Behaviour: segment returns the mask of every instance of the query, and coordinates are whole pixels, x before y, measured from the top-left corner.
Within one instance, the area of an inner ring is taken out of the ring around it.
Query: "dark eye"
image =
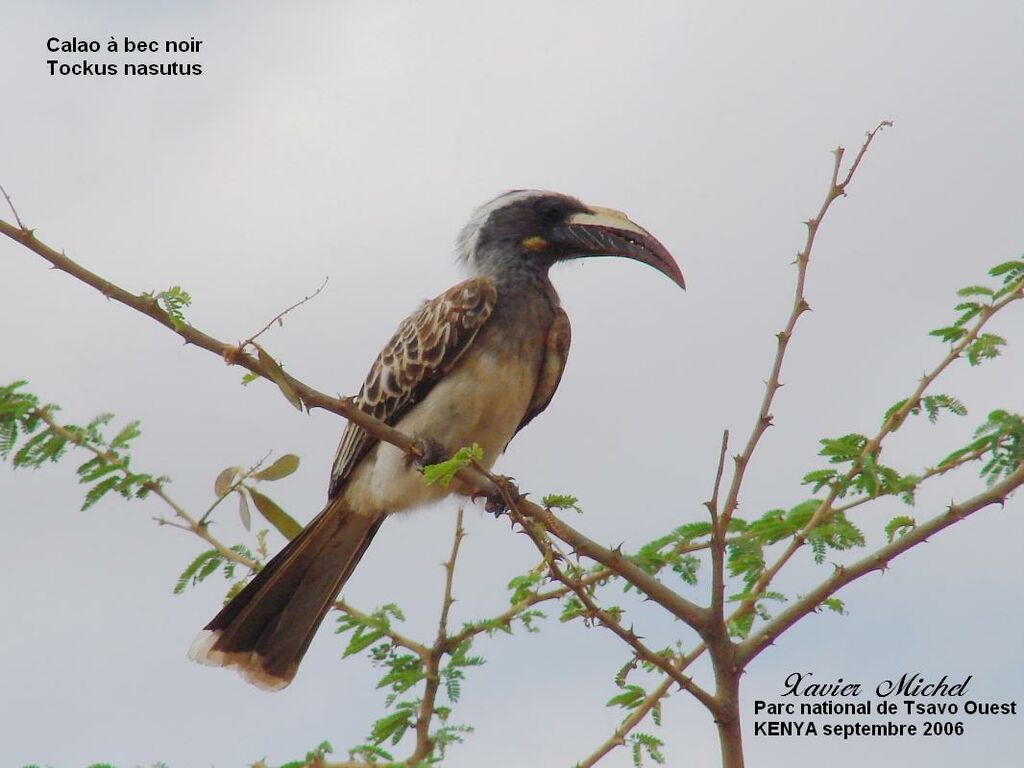
[[[562,222],[565,218],[566,211],[563,205],[557,200],[542,200],[538,206],[537,214],[541,224],[545,226],[553,226]]]

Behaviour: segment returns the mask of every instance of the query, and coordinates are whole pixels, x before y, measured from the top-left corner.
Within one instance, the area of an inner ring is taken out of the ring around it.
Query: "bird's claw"
[[[505,476],[495,476],[494,481],[498,488],[498,492],[491,495],[485,495],[485,510],[497,518],[508,514],[510,510],[508,501],[515,503],[523,497],[513,479]]]

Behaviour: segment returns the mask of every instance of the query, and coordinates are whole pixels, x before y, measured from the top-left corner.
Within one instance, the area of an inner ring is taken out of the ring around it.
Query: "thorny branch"
[[[462,540],[466,534],[463,525],[464,507],[460,505],[457,512],[452,546],[448,560],[443,565],[445,572],[445,583],[436,638],[428,656],[424,660],[426,671],[426,682],[418,716],[415,724],[416,736],[416,745],[412,755],[408,761],[409,765],[416,765],[433,753],[435,745],[430,733],[430,725],[435,713],[435,706],[440,678],[440,663],[448,646],[448,618],[453,601],[453,584],[455,565]]]
[[[797,278],[792,310],[784,329],[778,334],[776,352],[757,419],[743,451],[734,458],[735,468],[721,516],[723,526],[727,526],[739,504],[739,495],[746,469],[750,462],[761,438],[772,422],[771,409],[775,394],[782,386],[780,378],[784,359],[788,345],[800,316],[810,309],[805,296],[805,283],[812,250],[821,225],[835,200],[843,197],[871,143],[880,131],[893,125],[891,121],[883,121],[867,134],[864,142],[842,181],[838,181],[845,149],[840,146],[834,152],[834,163],[829,188],[817,214],[806,222],[807,232],[803,248],[796,256]]]
[[[159,525],[169,525],[189,531],[205,541],[222,557],[242,565],[254,571],[260,567],[257,562],[238,553],[226,546],[209,533],[208,527],[190,515],[183,507],[170,497],[159,483],[151,483],[147,489],[162,500],[183,523],[177,524],[163,518],[156,518]],[[52,431],[76,446],[86,449],[106,464],[113,466],[123,473],[127,471],[123,464],[113,459],[111,455],[84,440],[81,436],[69,430],[54,420],[46,408],[41,408],[34,412]]]
[[[109,299],[113,299],[149,317],[180,336],[185,342],[216,354],[230,365],[239,365],[279,386],[285,394],[296,396],[308,412],[318,407],[338,414],[355,423],[377,438],[395,445],[410,455],[418,456],[417,446],[411,438],[357,408],[353,398],[339,398],[328,395],[302,382],[283,371],[279,363],[264,354],[254,356],[238,346],[225,343],[197,329],[192,325],[173,322],[171,316],[160,307],[154,297],[134,294],[90,271],[39,240],[32,230],[0,220],[0,232],[39,255],[53,266],[97,290]]]
[[[922,377],[917,387],[900,408],[893,412],[885,421],[877,434],[866,443],[861,453],[839,483],[833,483],[828,494],[802,529],[793,538],[775,562],[765,569],[750,591],[750,597],[737,608],[731,619],[737,618],[752,610],[757,599],[765,590],[780,570],[805,543],[809,534],[833,513],[832,508],[840,493],[840,489],[862,471],[864,460],[878,451],[885,438],[902,423],[911,410],[920,406],[921,400],[928,388],[978,337],[981,331],[993,316],[1012,302],[1024,299],[1024,284],[980,312],[977,320],[958,342],[954,343],[944,358],[928,373]]]
[[[940,531],[993,504],[1004,505],[1009,494],[1024,484],[1024,464],[985,491],[963,502],[951,504],[945,512],[917,526],[903,536],[849,566],[837,566],[832,575],[808,593],[788,606],[738,647],[737,654],[742,664],[747,664],[787,629],[814,610],[826,599],[843,587],[873,571],[884,571],[892,560]]]
[[[545,530],[540,530],[528,521],[519,507],[521,500],[513,497],[503,485],[502,496],[510,514],[544,556],[544,561],[552,578],[570,589],[584,606],[588,618],[611,631],[632,649],[637,659],[648,663],[660,669],[682,688],[689,692],[714,713],[717,702],[689,677],[681,674],[673,665],[673,656],[655,652],[645,645],[632,628],[626,629],[612,613],[601,608],[595,603],[588,590],[575,575],[569,575],[559,566],[558,561],[567,561],[566,556],[555,548]]]
[[[337,398],[326,395],[283,371],[278,363],[262,352],[255,357],[236,346],[228,345],[188,324],[175,324],[154,298],[133,294],[92,272],[38,240],[31,230],[20,229],[0,220],[0,231],[44,258],[54,266],[125,305],[150,317],[180,336],[188,343],[217,354],[230,364],[240,365],[281,387],[285,395],[297,397],[307,409],[320,408],[336,413],[355,423],[377,439],[395,445],[411,456],[419,456],[419,447],[415,440],[359,409],[352,398]],[[550,511],[528,501],[521,501],[521,507],[528,516],[541,521],[559,538],[575,550],[623,575],[647,596],[699,631],[707,624],[707,610],[677,594],[634,564],[620,553],[599,545],[554,516]],[[482,495],[491,497],[500,495],[493,476],[467,467],[459,472],[459,478]]]
[[[810,308],[804,295],[808,267],[818,231],[835,200],[844,196],[875,136],[891,122],[885,121],[869,132],[846,173],[842,174],[843,147],[836,148],[829,188],[816,215],[807,221],[806,241],[796,257],[797,277],[792,309],[783,330],[778,334],[775,356],[755,424],[741,452],[735,456],[732,476],[720,501],[728,433],[723,438],[712,496],[706,504],[712,523],[710,541],[677,545],[677,553],[710,549],[713,569],[711,604],[707,609],[681,596],[618,550],[599,545],[543,507],[510,490],[509,483],[478,465],[459,470],[459,479],[482,495],[503,498],[504,504],[541,553],[550,575],[561,586],[533,593],[494,618],[448,634],[454,565],[464,533],[460,508],[446,574],[438,633],[432,645],[417,642],[394,631],[385,632],[390,641],[417,654],[427,667],[426,690],[415,725],[416,745],[408,764],[414,764],[434,754],[429,725],[434,714],[441,658],[477,634],[509,623],[533,605],[573,594],[581,601],[585,616],[610,630],[631,648],[636,658],[661,670],[665,676],[619,725],[614,734],[578,765],[588,768],[625,742],[633,729],[657,708],[677,684],[692,694],[714,713],[720,728],[730,727],[738,751],[738,678],[743,669],[777,637],[843,587],[868,573],[885,569],[893,559],[929,537],[987,506],[1004,503],[1009,493],[1024,483],[1024,466],[983,492],[946,510],[860,560],[837,569],[810,592],[789,605],[743,641],[733,643],[726,630],[727,624],[751,611],[779,571],[805,543],[811,531],[836,515],[878,497],[864,496],[837,506],[840,488],[861,473],[865,461],[920,403],[930,384],[975,341],[990,318],[1009,303],[1024,297],[1020,288],[982,310],[968,333],[952,345],[946,357],[922,378],[913,394],[888,418],[841,481],[834,484],[809,521],[790,541],[776,561],[765,568],[745,599],[728,619],[724,616],[725,550],[745,533],[727,537],[730,522],[737,509],[745,473],[772,418],[772,406],[781,381],[784,358],[799,318]],[[235,346],[226,344],[189,325],[176,324],[151,296],[133,294],[89,271],[37,239],[23,223],[5,190],[0,186],[18,226],[0,220],[0,232],[33,251],[57,268],[171,329],[190,344],[206,349],[277,384],[288,398],[309,410],[322,407],[354,422],[378,439],[395,445],[410,455],[417,455],[417,444],[408,436],[358,410],[352,398],[333,398],[286,374],[255,340],[288,312],[314,297],[323,287],[277,316],[256,334]],[[617,576],[625,579],[651,600],[696,630],[703,641],[687,654],[655,652],[631,628],[625,629],[614,613],[599,606],[592,590]],[[222,557],[256,570],[259,564],[226,547],[210,535],[203,520],[194,519],[155,484],[150,489],[172,508],[178,521],[161,521],[190,531],[211,545]],[[707,650],[712,657],[719,689],[712,695],[682,672]],[[919,483],[986,455],[979,449],[921,474]],[[569,562],[547,534],[567,545],[575,558],[587,558],[602,567],[585,575]],[[335,604],[358,620],[371,618],[340,600]],[[52,429],[61,430],[44,411],[41,416]],[[347,761],[331,766],[363,766],[359,761]],[[742,765],[742,753],[738,754],[729,765]],[[71,432],[61,435],[81,446]]]

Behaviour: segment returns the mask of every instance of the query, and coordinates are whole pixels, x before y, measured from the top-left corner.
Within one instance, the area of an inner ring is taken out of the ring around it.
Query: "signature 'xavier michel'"
[[[570,324],[547,273],[556,262],[588,256],[621,256],[649,264],[685,288],[682,273],[670,254],[652,235],[618,211],[588,206],[567,195],[528,190],[508,192],[477,210],[459,238],[460,256],[473,276],[441,294],[405,319],[374,363],[357,398],[357,407],[421,441],[435,461],[476,442],[483,450],[483,465],[490,467],[517,432],[547,407],[559,384],[570,346]],[[387,515],[434,501],[452,491],[463,492],[456,481],[448,489],[426,484],[418,470],[398,448],[378,441],[350,422],[342,438],[332,470],[328,503],[324,510],[264,568],[199,634],[189,656],[205,664],[234,667],[254,685],[273,690],[289,685],[320,623]]]

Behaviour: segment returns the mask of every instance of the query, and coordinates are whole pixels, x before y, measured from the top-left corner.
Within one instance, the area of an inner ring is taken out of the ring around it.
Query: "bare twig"
[[[777,348],[757,420],[744,449],[734,460],[735,468],[722,512],[723,525],[727,526],[739,503],[739,495],[746,469],[750,462],[761,438],[772,422],[771,410],[774,397],[782,385],[780,378],[783,362],[788,345],[800,316],[810,308],[806,300],[804,290],[808,266],[816,236],[825,217],[835,200],[846,195],[846,190],[875,136],[884,128],[892,125],[892,121],[884,121],[867,134],[866,139],[843,180],[839,180],[844,149],[838,146],[834,153],[834,164],[829,188],[816,216],[806,221],[807,231],[804,247],[796,256],[797,278],[793,307],[785,327],[777,336]]]
[[[272,319],[262,328],[254,334],[238,345],[239,349],[244,349],[255,341],[260,336],[272,327],[276,323],[281,324],[285,315],[319,295],[326,286],[329,280],[329,276],[326,276],[324,280],[318,288],[311,294],[290,306],[281,312]]]
[[[711,497],[706,506],[711,517],[712,530],[710,542],[712,566],[712,588],[710,609],[712,614],[712,621],[717,624],[721,624],[724,611],[725,571],[724,559],[726,532],[718,512],[720,485],[724,470],[725,458],[728,448],[729,431],[725,430],[722,437],[717,468]]]
[[[415,726],[416,736],[416,745],[412,754],[407,763],[411,766],[417,765],[431,755],[435,747],[434,741],[430,734],[430,725],[435,714],[436,699],[440,682],[440,662],[449,647],[447,633],[448,616],[454,600],[453,585],[455,566],[462,540],[466,534],[463,527],[464,507],[460,504],[458,508],[452,546],[448,560],[443,565],[445,572],[445,582],[436,638],[428,656],[424,657],[425,671],[425,685]]]
[[[15,207],[11,198],[1,184],[0,189],[10,208],[15,218],[19,229],[24,232],[28,232],[29,231],[22,221],[16,208]]]

